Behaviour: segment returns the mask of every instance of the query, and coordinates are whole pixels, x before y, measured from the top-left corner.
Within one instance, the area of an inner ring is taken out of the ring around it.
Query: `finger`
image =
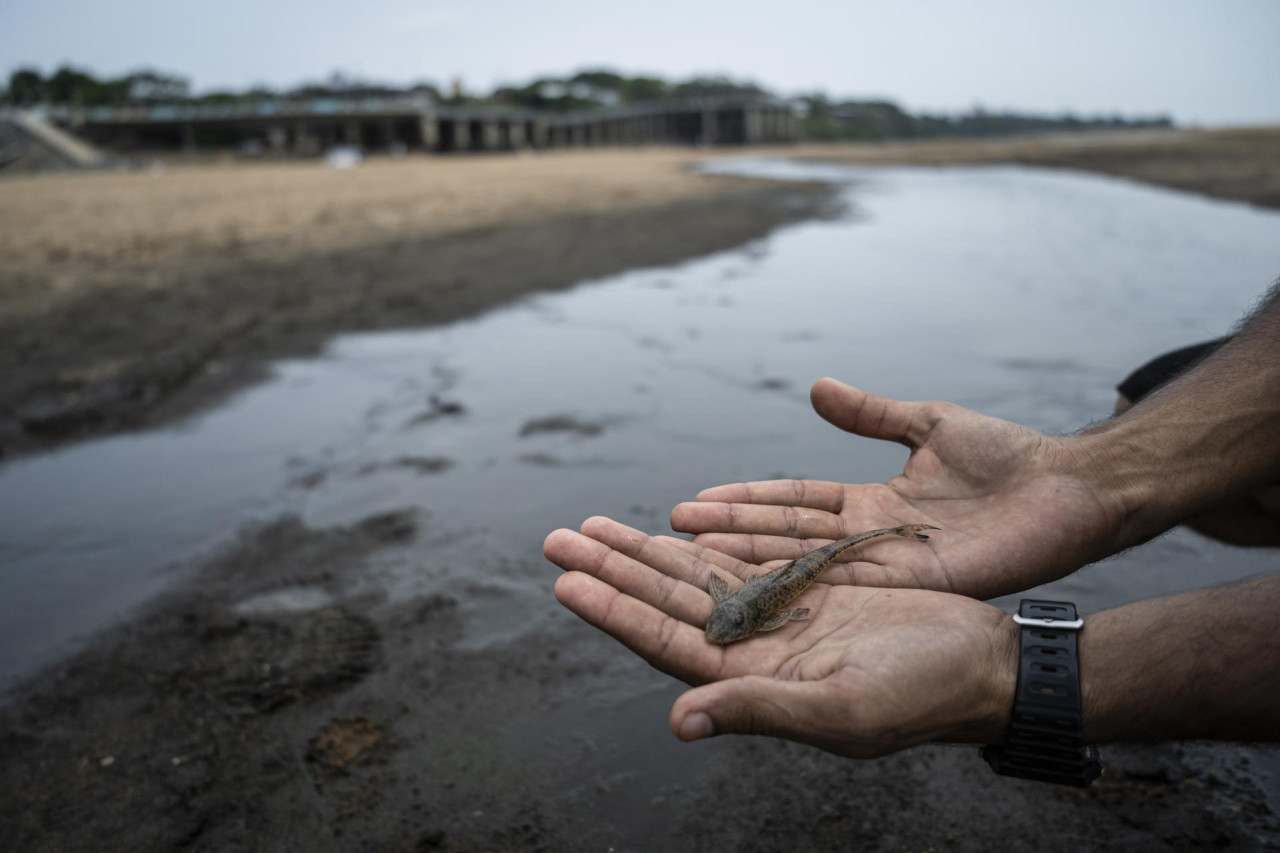
[[[710,566],[686,550],[674,546],[672,537],[653,537],[636,529],[604,517],[598,516],[585,520],[581,527],[582,534],[603,543],[627,557],[651,567],[665,575],[700,589],[705,589]]]
[[[705,548],[711,553],[723,553],[729,558],[745,565],[764,565],[767,561],[794,560],[815,549],[831,542],[831,538],[801,539],[790,537],[733,533],[707,532],[694,536],[693,544]]]
[[[681,532],[698,533],[709,532],[750,533],[801,538],[825,538],[829,540],[841,538],[841,518],[827,511],[801,507],[760,505],[748,503],[717,503],[697,501],[679,504],[673,510],[671,516],[672,528]]]
[[[854,388],[829,378],[823,378],[811,387],[811,404],[820,416],[841,429],[867,437],[898,442],[912,448],[920,445],[932,424],[925,411],[925,404],[897,401]]]
[[[672,731],[682,740],[689,741],[730,733],[768,735],[824,745],[832,736],[823,720],[825,708],[847,706],[848,700],[834,695],[831,687],[823,681],[809,682],[788,681],[759,675],[727,679],[690,690],[679,697],[673,706],[669,721]]]
[[[699,684],[716,678],[723,667],[724,648],[707,642],[704,632],[616,589],[608,584],[581,572],[570,572],[557,579],[554,592],[558,601],[588,623],[610,634],[655,667],[688,683]]]
[[[581,572],[595,577],[627,595],[644,602],[679,620],[700,627],[704,626],[714,603],[705,591],[705,576],[700,589],[614,549],[608,543],[570,530],[562,529],[550,533],[544,543],[544,553],[548,559],[567,570]],[[694,557],[672,548],[679,558],[694,563]],[[632,549],[643,550],[643,546],[632,545]],[[702,575],[711,570],[703,567]]]
[[[840,483],[810,480],[788,480],[784,479],[722,485],[704,490],[697,495],[696,500],[726,503],[749,503],[769,505],[803,507],[837,513],[842,510],[844,499],[844,488]]]
[[[703,562],[720,569],[737,578],[743,580],[750,575],[760,573],[762,569],[769,568],[761,564],[749,563],[727,554],[688,540],[680,539],[673,537],[656,537],[670,543],[672,547],[678,548]]]

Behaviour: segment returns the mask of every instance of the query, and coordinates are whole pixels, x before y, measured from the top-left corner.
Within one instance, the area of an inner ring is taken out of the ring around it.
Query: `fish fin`
[[[795,621],[802,621],[810,619],[810,608],[798,608],[790,611],[790,620]]]
[[[728,583],[722,578],[713,572],[708,576],[707,587],[708,591],[715,603],[719,603],[730,595],[730,589]]]
[[[759,579],[760,575],[755,573],[748,575],[745,579],[745,583],[749,584],[754,582]]]
[[[782,610],[765,620],[757,630],[761,632],[771,631],[781,627],[787,623],[791,618],[792,610]]]

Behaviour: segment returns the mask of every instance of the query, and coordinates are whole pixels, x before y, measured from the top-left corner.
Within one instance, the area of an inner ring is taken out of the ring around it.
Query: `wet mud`
[[[979,772],[977,750],[928,746],[872,762],[852,762],[791,743],[746,737],[689,747],[674,740],[645,756],[628,754],[630,740],[652,741],[676,692],[668,679],[643,669],[605,637],[567,618],[538,634],[479,650],[464,647],[456,598],[441,593],[393,603],[356,591],[373,555],[391,556],[419,531],[418,516],[406,511],[378,515],[348,527],[314,531],[291,517],[247,531],[199,572],[194,583],[151,604],[137,619],[100,637],[92,648],[31,680],[0,715],[0,817],[9,849],[34,851],[249,850],[831,850],[1009,849],[1018,850],[1261,848],[1280,828],[1254,776],[1193,745],[1109,748],[1106,774],[1089,792],[1027,783]]]

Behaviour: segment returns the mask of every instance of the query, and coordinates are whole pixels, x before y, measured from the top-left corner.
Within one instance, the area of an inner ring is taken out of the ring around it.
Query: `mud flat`
[[[0,377],[0,449],[19,450],[164,419],[239,383],[265,357],[308,352],[334,332],[429,325],[459,319],[533,291],[553,289],[638,266],[667,263],[742,244],[786,222],[814,215],[830,198],[826,187],[693,175],[688,168],[700,158],[688,151],[656,150],[507,157],[411,158],[373,162],[343,171],[312,163],[184,167],[152,172],[61,175],[5,179],[0,212]]]
[[[1261,838],[1277,838],[1277,821],[1245,762],[1189,744],[1107,748],[1107,774],[1088,792],[1006,780],[985,771],[974,749],[920,748],[877,761],[855,763],[788,742],[743,737],[696,745],[680,744],[664,730],[676,686],[565,613],[537,634],[477,649],[460,642],[459,601],[444,593],[393,604],[356,591],[373,558],[393,556],[423,524],[413,509],[376,515],[349,526],[316,530],[288,517],[248,531],[208,563],[193,582],[157,601],[135,620],[101,636],[94,648],[42,674],[0,713],[0,823],[9,849],[28,851],[251,850],[521,851],[900,850],[1262,849]]]

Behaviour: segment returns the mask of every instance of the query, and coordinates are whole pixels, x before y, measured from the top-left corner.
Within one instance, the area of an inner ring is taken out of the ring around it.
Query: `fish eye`
[[[746,614],[739,612],[734,616],[734,622],[736,626],[741,627],[745,625],[746,621]]]

